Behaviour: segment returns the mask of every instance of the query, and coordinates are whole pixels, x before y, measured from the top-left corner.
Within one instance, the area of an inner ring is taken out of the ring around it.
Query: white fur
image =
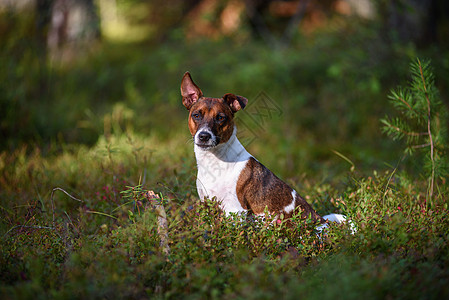
[[[297,194],[295,190],[292,190],[291,194],[293,199],[291,203],[285,207],[284,208],[285,213],[291,213],[295,208],[296,202],[296,198]]]
[[[217,201],[221,202],[222,207],[226,214],[246,211],[241,205],[237,197],[236,188],[238,179],[242,170],[244,169],[251,155],[246,150],[236,137],[236,129],[234,126],[234,131],[230,139],[225,143],[209,149],[203,149],[195,144],[194,149],[198,167],[197,186],[198,193],[201,200],[207,197],[211,198],[215,196]]]
[[[327,220],[334,222],[341,223],[345,222],[347,218],[346,216],[339,214],[331,214],[323,216],[324,219]]]
[[[195,134],[194,138],[194,142],[195,144],[200,143],[199,134],[199,133],[204,132],[206,132],[210,134],[211,135],[211,139],[208,142],[209,145],[211,146],[215,146],[216,142],[216,137],[208,127],[204,126],[200,128],[199,128]]]
[[[330,221],[330,222],[334,222],[338,224],[346,222],[347,218],[345,215],[339,214],[331,214],[323,216],[324,219]],[[326,223],[316,227],[317,231],[321,232],[322,231],[331,225],[329,224],[331,223]],[[351,229],[351,233],[353,234],[357,231],[352,221],[350,220],[349,219],[348,224],[349,224]]]

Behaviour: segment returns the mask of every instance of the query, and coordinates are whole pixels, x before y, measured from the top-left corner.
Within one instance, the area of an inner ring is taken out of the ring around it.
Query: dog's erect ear
[[[181,87],[182,102],[185,107],[189,110],[190,110],[191,106],[200,98],[203,96],[202,92],[198,86],[194,83],[189,72],[186,72],[182,78]]]
[[[238,95],[230,94],[232,93],[228,93],[224,95],[223,98],[228,105],[229,105],[231,109],[234,113],[242,109],[244,109],[248,102],[248,100],[244,97]]]

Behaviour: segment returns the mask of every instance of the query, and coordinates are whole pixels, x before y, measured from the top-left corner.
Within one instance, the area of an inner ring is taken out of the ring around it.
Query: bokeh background
[[[393,110],[386,97],[390,90],[400,84],[407,84],[408,65],[416,57],[431,59],[437,86],[446,105],[449,83],[449,6],[444,0],[413,1],[351,0],[302,1],[232,0],[149,1],[135,0],[2,0],[0,28],[1,150],[11,151],[25,145],[44,148],[75,144],[94,145],[100,138],[129,131],[145,135],[157,135],[159,140],[189,138],[185,124],[187,113],[180,104],[179,85],[182,75],[188,70],[206,95],[217,96],[230,92],[246,96],[251,102],[262,91],[279,106],[282,114],[269,117],[262,130],[256,131],[257,141],[248,146],[261,160],[286,176],[315,170],[336,173],[348,166],[331,151],[342,153],[361,168],[381,167],[385,162],[393,164],[402,156],[393,149],[401,146],[391,142],[381,134],[379,119]],[[154,145],[154,151],[163,151],[164,146]]]
[[[449,0],[302,0],[292,1],[244,0],[0,0],[0,299],[112,299],[119,298],[226,299],[299,299],[440,299],[449,294],[448,144],[449,66]],[[322,215],[334,212],[346,214],[357,228],[355,235],[346,224],[331,227],[326,236],[317,235],[313,225],[303,221],[262,223],[226,219],[215,202],[200,202],[195,189],[196,165],[187,121],[188,113],[181,103],[180,84],[184,72],[189,71],[206,96],[220,97],[229,92],[249,98],[248,107],[236,114],[239,136],[249,152],[293,187]],[[407,140],[394,140],[382,130],[384,116],[408,120],[397,108],[402,102],[391,103],[391,89],[410,86],[410,65],[418,60],[431,62],[433,72],[426,71],[425,82],[433,81],[439,93],[431,93],[431,122],[427,117],[427,103],[419,79],[411,91],[418,102],[412,130],[419,130],[408,146],[417,148],[412,155],[406,153]],[[171,254],[167,255],[160,245],[159,210],[154,208],[155,202],[165,205]],[[160,195],[161,201],[148,196],[147,191]],[[429,130],[435,140],[429,143]]]

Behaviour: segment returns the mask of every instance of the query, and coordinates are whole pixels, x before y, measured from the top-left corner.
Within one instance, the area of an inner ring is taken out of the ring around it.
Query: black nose
[[[198,137],[201,142],[206,142],[210,140],[211,138],[211,134],[207,132],[203,132],[205,131],[198,133]]]

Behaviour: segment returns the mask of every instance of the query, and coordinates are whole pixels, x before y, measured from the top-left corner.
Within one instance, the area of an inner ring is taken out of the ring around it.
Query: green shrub
[[[438,189],[438,182],[444,181],[448,174],[449,167],[448,150],[448,139],[447,132],[448,120],[447,109],[443,106],[434,83],[434,78],[429,61],[422,62],[418,59],[410,65],[411,78],[409,87],[404,89],[400,87],[391,93],[390,98],[393,105],[400,112],[400,116],[396,118],[386,118],[381,120],[384,125],[383,130],[394,139],[406,139],[406,153],[411,154],[417,150],[422,150],[425,154],[423,163],[425,175],[428,179],[429,184],[427,190],[427,200],[431,206],[435,189]]]

